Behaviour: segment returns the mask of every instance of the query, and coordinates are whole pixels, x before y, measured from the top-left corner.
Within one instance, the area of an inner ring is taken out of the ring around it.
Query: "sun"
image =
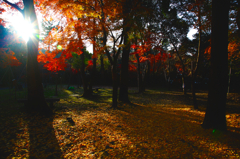
[[[15,19],[13,20],[13,24],[14,30],[16,30],[18,35],[22,37],[26,43],[32,35],[33,37],[34,29],[33,24],[31,24],[31,23],[27,21],[22,18],[23,19]]]

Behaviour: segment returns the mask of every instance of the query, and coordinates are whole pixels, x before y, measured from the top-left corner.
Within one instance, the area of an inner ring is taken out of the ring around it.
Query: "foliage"
[[[76,70],[81,71],[80,69],[81,69],[82,62],[80,57],[81,56],[75,53],[72,53],[72,57],[73,56],[71,60],[69,60],[70,65],[71,63],[72,68]],[[86,49],[85,47],[82,51],[85,55],[85,59],[84,61],[85,65],[89,68],[92,64],[90,61],[92,58],[92,54],[89,53]],[[83,71],[85,71],[84,69]]]
[[[10,30],[6,28],[2,25],[0,25],[0,63],[1,61],[0,67],[2,67],[4,68],[8,66],[17,66],[21,65],[21,62],[16,58],[15,54],[10,47],[11,46],[17,43],[20,43],[18,38],[14,34],[10,32]]]

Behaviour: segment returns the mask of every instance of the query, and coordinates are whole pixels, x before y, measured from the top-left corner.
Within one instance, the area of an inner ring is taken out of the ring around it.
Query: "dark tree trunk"
[[[198,109],[197,100],[196,101],[195,87],[196,74],[197,73],[193,71],[193,66],[191,66],[192,70],[190,71],[192,71],[191,86],[193,101],[194,109]],[[193,63],[190,64],[193,65]]]
[[[183,72],[182,75],[182,87],[184,95],[188,94],[187,93],[186,84],[185,72]]]
[[[93,67],[91,71],[91,79],[89,87],[89,92],[91,95],[93,91],[92,88],[94,84],[96,76],[96,58],[91,59],[93,60]]]
[[[119,100],[123,102],[130,102],[128,96],[128,83],[129,77],[128,72],[129,74],[128,66],[129,61],[130,45],[128,33],[130,30],[129,21],[129,17],[127,16],[130,12],[131,2],[130,0],[128,1],[126,1],[123,5],[123,13],[124,17],[123,22],[123,28],[124,44],[122,56],[121,71],[120,88],[119,96]]]
[[[84,50],[83,52],[80,56],[82,64],[81,67],[81,75],[83,87],[83,95],[81,96],[85,97],[88,97],[89,95],[88,90],[87,86],[88,88],[88,84],[86,79],[85,68],[84,58],[85,60]]]
[[[144,67],[145,67],[145,71],[144,69],[145,73],[143,77],[142,76],[143,80],[143,84],[144,86],[143,87],[143,91],[145,91],[145,88],[150,81],[150,63],[148,60],[147,63]]]
[[[70,75],[67,87],[67,89],[69,89],[71,81],[72,76],[72,72],[70,72]]]
[[[30,37],[27,43],[27,48],[28,52],[27,57],[27,77],[28,97],[28,105],[29,107],[34,109],[35,110],[39,110],[47,114],[52,112],[50,108],[48,106],[45,100],[41,77],[38,63],[37,59],[38,51],[38,44],[39,40],[38,37],[39,33],[34,33],[33,37]],[[37,22],[37,18],[35,12],[34,5],[32,0],[24,0],[24,18],[34,24],[36,30],[39,30]]]
[[[55,92],[55,96],[58,96],[58,74],[56,74],[56,81]]]
[[[238,4],[237,8],[238,6],[237,11],[236,22],[238,27],[238,31],[237,31],[239,38],[240,36],[240,28],[239,30],[240,26],[240,0],[237,0]]]
[[[137,78],[138,82],[138,93],[142,93],[143,91],[143,83],[141,71],[140,65],[139,56],[140,55],[136,54],[137,62],[137,76],[138,80]]]
[[[195,82],[197,74],[199,69],[199,65],[201,61],[201,53],[202,55],[201,46],[201,36],[202,32],[201,25],[201,6],[198,6],[198,13],[199,29],[199,37],[198,52],[196,66],[194,70],[193,67],[193,63],[191,63],[192,73],[192,78],[191,82],[192,94],[193,99],[194,109],[198,109],[197,101],[196,99],[195,86]]]
[[[170,63],[171,63],[169,59],[169,71],[168,84],[168,89],[170,92],[171,88],[171,82],[170,84],[171,75],[170,77],[171,73],[170,74],[171,70],[171,66]]]
[[[105,47],[105,52],[111,65],[112,81],[113,85],[112,102],[112,108],[117,108],[117,104],[118,90],[118,82],[117,65],[117,60],[119,56],[120,52],[120,47],[116,53],[115,47],[116,45],[116,41],[114,39],[114,43],[113,52],[111,56],[109,50]],[[104,25],[103,25],[105,22],[105,18],[103,10],[103,1],[101,0],[100,3],[102,13],[101,20],[102,24],[103,38],[103,44],[104,46],[107,46],[107,32]],[[119,44],[120,45],[122,44],[123,38],[121,37]]]
[[[91,95],[93,91],[92,88],[93,84],[94,86],[94,82],[96,75],[96,58],[97,60],[95,48],[96,44],[96,39],[94,35],[93,39],[94,43],[93,41],[93,59],[92,57],[93,62],[93,66],[91,72],[91,79],[89,87],[89,92]],[[95,31],[95,17],[93,21],[94,29]]]
[[[147,72],[150,72],[150,65],[149,67],[150,63],[149,61],[148,63],[146,63],[144,64],[144,68],[142,72],[142,92],[145,92],[146,86],[146,81],[147,77],[145,76],[147,76]]]
[[[104,68],[103,55],[101,55],[100,57],[100,61],[101,69],[100,67],[101,77],[101,83],[104,84],[106,83],[103,81],[105,81],[104,78],[105,80],[104,73],[105,72]]]
[[[112,67],[112,71],[111,69],[112,75],[112,83],[113,87],[112,100],[112,108],[117,108],[117,104],[118,90],[118,77],[117,72],[116,65],[115,63]]]
[[[185,74],[185,67],[182,57],[180,55],[176,46],[173,42],[171,38],[169,38],[171,42],[174,47],[178,57],[179,57],[182,67],[183,70],[182,75],[182,87],[184,95],[188,94],[187,93],[186,87]]]
[[[226,123],[226,100],[228,80],[228,32],[229,10],[229,1],[223,0],[212,0],[212,24],[211,32],[212,30],[211,45],[211,58],[210,79],[209,84],[208,103],[204,120],[202,126],[204,128],[210,128],[222,130],[227,130]]]

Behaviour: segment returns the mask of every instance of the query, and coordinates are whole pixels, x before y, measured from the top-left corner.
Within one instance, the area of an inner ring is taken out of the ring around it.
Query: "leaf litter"
[[[22,111],[12,114],[10,110],[4,110],[9,112],[9,116],[1,112],[0,141],[0,150],[3,158],[64,158],[68,159],[89,158],[239,158],[240,151],[240,130],[239,124],[240,122],[239,113],[227,113],[226,117],[228,128],[228,132],[222,132],[215,130],[210,130],[202,129],[200,125],[203,121],[205,108],[203,103],[200,102],[199,110],[192,110],[191,99],[183,96],[181,92],[171,91],[167,91],[147,90],[144,94],[130,94],[129,96],[132,103],[130,104],[119,103],[119,109],[110,109],[110,102],[97,101],[81,98],[70,98],[73,102],[69,104],[69,100],[63,100],[55,104],[55,116],[48,118],[36,114],[32,115],[27,114]],[[206,103],[206,92],[197,95],[204,98]],[[22,107],[10,102],[12,108]],[[98,94],[101,95],[101,90]]]

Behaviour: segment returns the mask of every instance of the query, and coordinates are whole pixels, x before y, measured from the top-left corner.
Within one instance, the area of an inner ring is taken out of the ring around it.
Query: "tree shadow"
[[[15,150],[15,143],[18,138],[17,137],[18,134],[22,132],[21,126],[19,122],[20,120],[18,119],[22,117],[20,113],[19,114],[19,109],[21,109],[21,107],[17,105],[11,101],[12,102],[4,102],[0,103],[0,147],[0,158],[4,159],[8,158],[13,157],[12,155],[14,154]]]
[[[47,159],[59,159],[63,158],[58,141],[56,138],[55,132],[53,126],[53,122],[54,116],[52,115],[47,117],[39,114],[38,113],[28,114],[28,130],[30,139],[29,158],[32,159],[44,158]]]
[[[121,118],[123,122],[127,125],[132,124],[127,127],[131,127],[131,131],[123,129],[122,128],[122,132],[133,136],[132,134],[141,134],[143,138],[148,138],[152,136],[157,137],[158,135],[159,141],[164,140],[164,142],[168,144],[177,146],[186,144],[193,150],[189,150],[191,154],[191,151],[206,152],[211,152],[211,147],[204,147],[205,145],[200,146],[196,143],[193,142],[191,138],[198,136],[198,141],[200,144],[202,139],[212,140],[209,142],[215,143],[219,142],[226,147],[230,151],[239,151],[240,147],[239,143],[240,141],[240,134],[233,132],[229,131],[225,132],[206,130],[201,128],[200,123],[201,123],[201,119],[195,115],[187,114],[183,112],[178,110],[174,111],[167,111],[157,110],[154,108],[137,105],[136,108],[131,109],[131,108],[123,109],[123,111],[134,118],[130,119],[126,116]],[[178,154],[182,157],[179,158],[183,158],[187,157],[194,158],[194,156],[190,157],[191,156],[184,156],[184,154]],[[149,131],[145,135],[144,128]],[[217,152],[211,157],[216,157]],[[239,130],[238,128],[231,128],[237,130],[235,131]],[[154,132],[158,132],[159,130],[159,134]],[[231,129],[229,126],[228,129]],[[154,120],[150,119],[153,118]],[[131,132],[131,134],[128,133]]]
[[[111,94],[112,96],[112,89],[108,89],[103,88],[99,89],[96,93],[95,91],[91,96],[87,97],[82,97],[82,98],[98,103],[110,103],[109,99],[113,98],[112,97]]]

